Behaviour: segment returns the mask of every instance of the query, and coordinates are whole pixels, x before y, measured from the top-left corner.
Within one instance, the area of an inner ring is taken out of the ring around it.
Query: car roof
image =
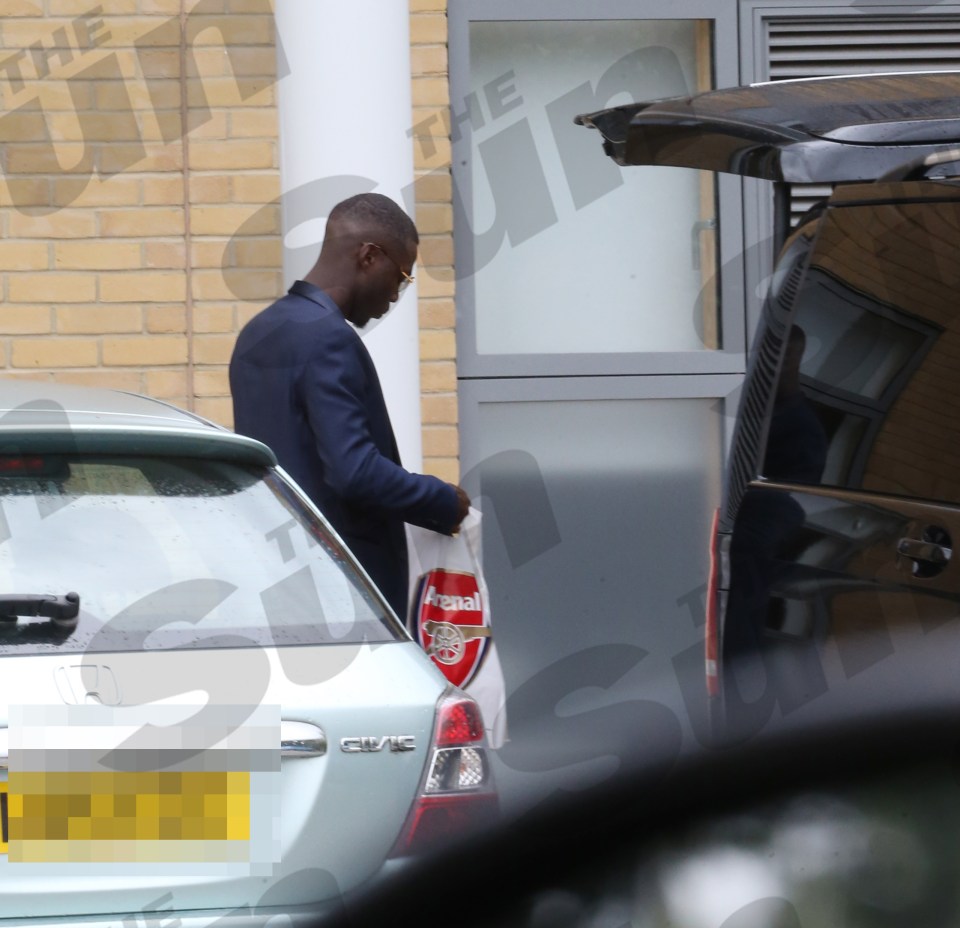
[[[277,463],[273,452],[261,443],[223,428],[196,415],[159,400],[124,391],[0,378],[0,453],[51,452],[162,454],[223,459],[271,467]]]
[[[960,114],[955,103],[960,96],[960,71],[930,71],[849,76],[771,82],[616,107],[577,116],[574,122],[601,131],[606,153],[621,165],[668,165],[697,168],[792,183],[829,183],[875,180],[910,162],[918,161],[944,149],[960,145]]]

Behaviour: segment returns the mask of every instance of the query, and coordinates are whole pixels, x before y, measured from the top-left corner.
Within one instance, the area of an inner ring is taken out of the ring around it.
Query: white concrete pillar
[[[411,125],[411,86],[408,0],[276,0],[275,15],[281,61],[278,100],[280,131],[280,173],[283,196],[284,270],[287,285],[305,274],[316,260],[330,208],[350,195],[373,190],[395,199],[413,216],[413,205],[406,202],[413,184],[413,148],[407,133]],[[362,334],[377,367],[405,468],[419,472],[422,466],[417,295],[415,282],[383,320],[372,322]]]

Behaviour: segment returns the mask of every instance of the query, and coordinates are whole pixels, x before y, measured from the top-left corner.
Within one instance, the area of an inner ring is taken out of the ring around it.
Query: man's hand
[[[451,485],[457,493],[458,507],[456,522],[450,531],[455,532],[459,529],[461,523],[468,513],[471,503],[470,497],[467,494],[460,486],[455,485]]]

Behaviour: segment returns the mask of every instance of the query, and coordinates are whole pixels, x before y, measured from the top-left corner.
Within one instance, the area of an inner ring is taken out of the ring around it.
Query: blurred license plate
[[[202,860],[225,859],[215,855],[216,847],[250,841],[250,773],[242,771],[59,771],[51,772],[14,772],[4,786],[8,789],[5,822],[10,828],[7,851],[17,862],[168,860],[182,860],[185,853]]]

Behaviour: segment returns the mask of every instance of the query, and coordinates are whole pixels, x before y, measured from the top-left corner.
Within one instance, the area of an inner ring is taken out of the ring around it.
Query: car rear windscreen
[[[81,610],[77,624],[21,614],[0,616],[0,653],[93,652],[153,649],[277,646],[394,641],[403,635],[337,540],[276,474],[266,469],[204,459],[103,456],[37,455],[0,457],[0,597],[79,594]]]

